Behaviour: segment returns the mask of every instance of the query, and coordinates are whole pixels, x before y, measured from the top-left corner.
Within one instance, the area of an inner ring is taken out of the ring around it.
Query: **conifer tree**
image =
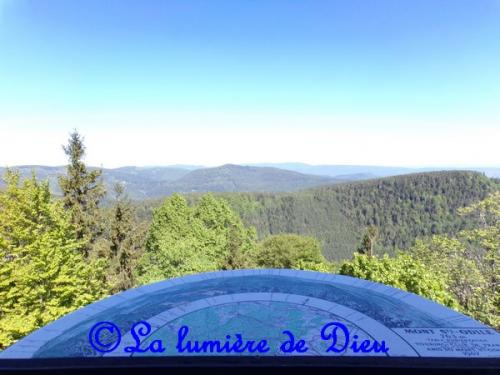
[[[146,231],[143,225],[135,222],[136,213],[130,200],[125,193],[124,186],[118,182],[114,187],[115,197],[114,203],[111,209],[111,213],[109,233],[109,250],[110,270],[109,274],[110,278],[111,290],[114,293],[134,287],[134,277],[133,270],[145,241]]]
[[[121,183],[114,184],[115,202],[113,209],[113,218],[111,228],[111,252],[113,256],[117,256],[120,251],[127,236],[132,231],[133,225],[133,211],[129,201],[124,192],[124,187]]]
[[[359,254],[364,254],[370,257],[374,255],[374,246],[376,241],[378,237],[378,229],[374,226],[369,226],[366,231],[365,235],[363,237],[361,245],[358,249]]]
[[[59,177],[59,182],[63,195],[64,208],[70,210],[71,220],[75,227],[77,239],[85,239],[89,244],[83,248],[84,253],[87,257],[92,244],[95,240],[102,230],[102,221],[100,220],[99,203],[106,193],[103,185],[99,178],[102,172],[101,170],[88,170],[83,161],[85,154],[84,140],[76,130],[70,134],[67,146],[63,146],[64,152],[68,156],[69,162],[67,169],[67,175]]]

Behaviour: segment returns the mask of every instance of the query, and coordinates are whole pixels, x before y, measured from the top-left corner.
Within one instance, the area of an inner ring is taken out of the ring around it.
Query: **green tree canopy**
[[[192,273],[245,267],[254,249],[255,232],[253,228],[245,228],[238,217],[224,200],[215,198],[212,194],[205,194],[196,205],[189,206],[185,198],[176,193],[165,200],[162,206],[155,210],[147,240],[145,252],[138,265],[138,279],[141,284]]]
[[[102,261],[87,263],[79,250],[85,245],[84,240],[76,240],[77,235],[60,202],[52,202],[48,182],[39,183],[34,176],[20,183],[18,174],[8,170],[5,177],[7,188],[0,195],[0,348],[4,348],[35,329],[41,327],[67,313],[102,297],[106,290],[104,278]]]
[[[326,261],[322,254],[320,242],[312,237],[293,234],[281,234],[267,237],[259,246],[256,258],[256,262],[258,266],[268,268],[288,268],[307,269],[320,270],[329,269],[326,266]]]
[[[362,254],[354,254],[354,258],[350,261],[344,262],[340,268],[340,274],[356,277],[377,282],[411,292],[430,299],[449,307],[458,308],[458,302],[447,289],[446,283],[439,274],[433,272],[409,254],[405,253],[398,253],[393,259],[386,255],[381,258]]]
[[[410,250],[411,254],[434,273],[446,281],[447,289],[459,301],[461,310],[476,319],[495,327],[500,327],[500,319],[499,315],[500,307],[499,265],[500,251],[500,190],[480,201],[459,210],[460,215],[474,215],[479,221],[478,227],[461,231],[454,237],[439,235],[427,241],[418,241]]]

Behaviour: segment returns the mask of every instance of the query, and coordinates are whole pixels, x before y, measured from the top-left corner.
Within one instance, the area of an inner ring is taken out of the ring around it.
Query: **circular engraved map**
[[[345,276],[306,271],[265,269],[212,272],[172,279],[123,292],[80,309],[36,331],[0,353],[0,358],[33,358],[123,356],[230,355],[259,355],[282,356],[288,355],[448,357],[500,357],[500,334],[493,329],[448,308],[413,294],[380,284]],[[179,327],[189,327],[184,341],[216,340],[222,343],[238,336],[246,341],[256,342],[265,339],[269,348],[267,352],[247,353],[199,353],[179,352]],[[113,324],[114,330],[101,330],[100,341],[114,350],[97,350],[89,341],[96,324]],[[289,332],[296,341],[303,340],[308,351],[285,352],[280,346],[291,337],[283,332]],[[385,350],[355,350],[368,342],[385,344]],[[162,351],[147,350],[162,341]],[[134,331],[133,325],[142,321],[142,330]],[[143,333],[137,342],[137,332]],[[135,346],[141,350],[129,350]],[[328,350],[333,347],[344,350]]]

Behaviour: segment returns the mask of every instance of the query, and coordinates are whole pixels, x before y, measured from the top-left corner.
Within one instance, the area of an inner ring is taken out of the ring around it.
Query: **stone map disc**
[[[239,333],[246,340],[267,339],[271,351],[261,355],[299,355],[443,357],[500,357],[500,334],[493,329],[448,308],[413,294],[380,284],[351,277],[306,271],[265,269],[212,272],[172,279],[123,292],[80,309],[36,331],[0,353],[0,358],[30,358],[180,355],[175,346],[179,327],[188,326],[192,340],[224,340]],[[97,351],[89,344],[89,333],[95,324],[102,321],[111,322],[119,328],[122,336],[115,350],[105,353]],[[124,348],[135,343],[130,330],[137,321],[148,321],[152,331],[141,340],[140,348],[146,348],[155,340],[160,340],[166,345],[163,353],[127,353]],[[337,345],[345,344],[346,350],[340,353],[326,351],[332,342],[321,338],[321,328],[330,322],[340,322],[348,328],[350,338],[338,336]],[[353,350],[346,343],[354,338],[359,342],[366,340],[384,341],[389,349],[385,352],[360,353]],[[284,329],[294,333],[295,338],[305,340],[309,350],[305,353],[283,353],[279,346],[288,338],[283,333]],[[212,356],[218,353],[205,353]]]

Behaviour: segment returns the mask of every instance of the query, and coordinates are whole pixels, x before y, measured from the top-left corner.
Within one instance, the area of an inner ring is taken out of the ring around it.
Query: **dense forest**
[[[477,223],[474,218],[456,215],[457,209],[483,199],[500,187],[500,183],[477,172],[457,171],[444,171],[404,175],[373,180],[339,184],[287,194],[225,194],[219,195],[229,202],[234,210],[239,213],[245,223],[256,228],[261,239],[270,234],[287,233],[295,233],[314,236],[322,242],[324,255],[330,260],[340,260],[350,258],[361,240],[366,227],[373,225],[379,228],[379,237],[376,248],[376,253],[381,254],[386,252],[393,254],[396,249],[406,249],[415,243],[416,239],[438,234],[454,234],[464,229],[474,227]]]
[[[131,201],[123,184],[117,184],[108,193],[114,198],[105,202],[106,191],[101,170],[88,168],[84,163],[85,149],[82,137],[75,131],[64,148],[69,161],[65,174],[59,177],[60,196],[53,196],[47,180],[39,180],[34,173],[30,178],[23,178],[17,170],[7,170],[3,177],[5,185],[0,194],[0,350],[38,328],[84,305],[135,286],[191,273],[244,268],[287,268],[339,273],[385,283],[434,300],[498,328],[500,300],[498,273],[500,245],[500,187],[498,182],[475,172],[439,172],[416,174],[314,188],[292,193],[235,193],[171,195],[160,201]]]

